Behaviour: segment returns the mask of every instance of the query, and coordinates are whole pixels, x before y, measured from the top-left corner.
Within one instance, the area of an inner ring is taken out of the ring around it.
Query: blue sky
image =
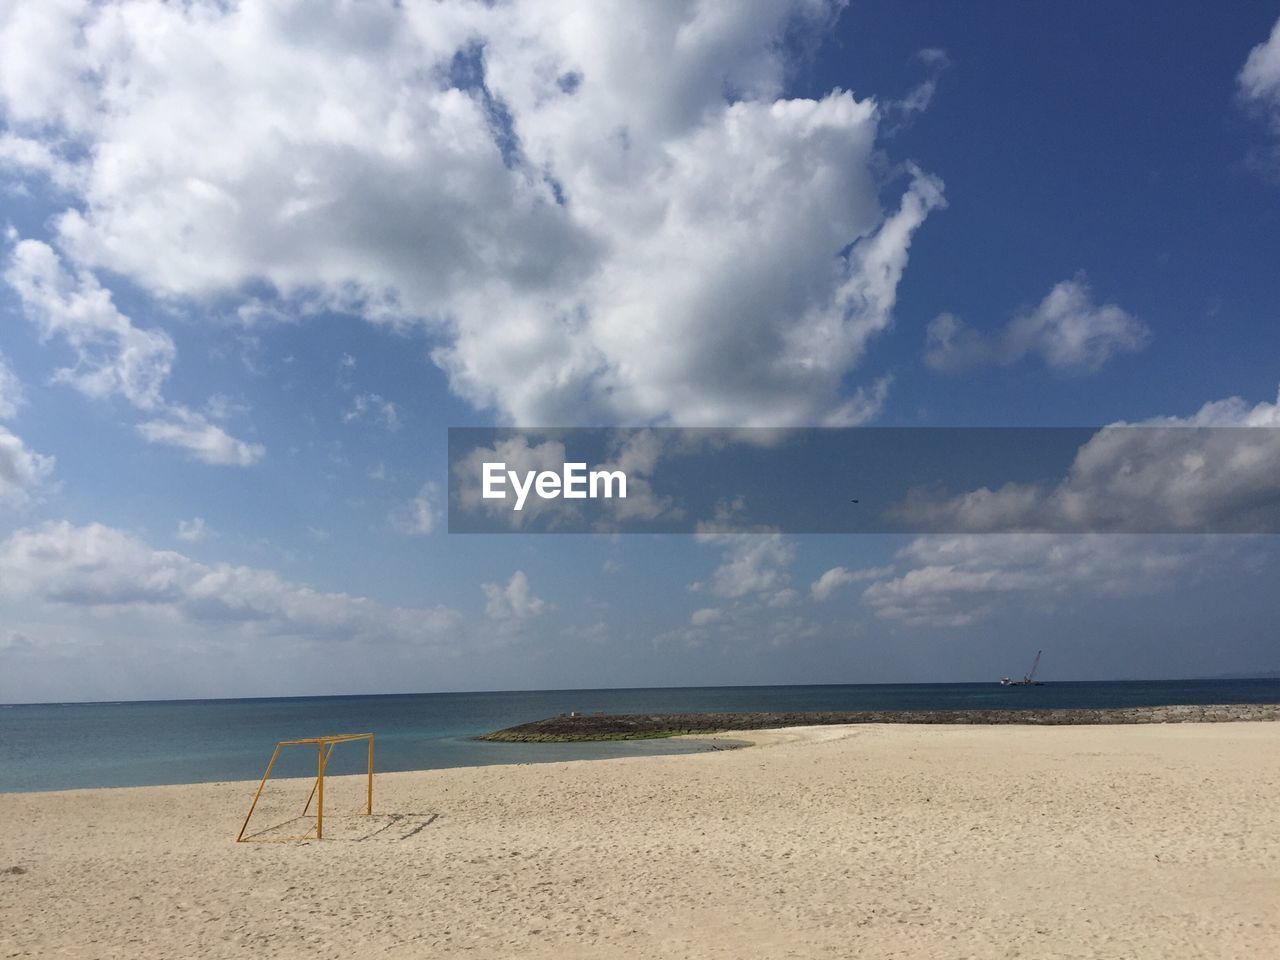
[[[255,9],[69,2],[13,4],[0,18],[0,259],[0,701],[714,683],[980,680],[1010,672],[1044,645],[1046,674],[1063,679],[1276,670],[1275,555],[1268,538],[1122,537],[449,536],[442,521],[449,426],[1101,425],[1121,420],[1280,427],[1280,10],[1275,3],[1180,5],[1151,18],[1138,4],[785,3],[628,6],[275,4]]]

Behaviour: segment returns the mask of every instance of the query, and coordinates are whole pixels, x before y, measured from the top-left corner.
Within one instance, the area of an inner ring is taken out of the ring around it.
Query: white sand
[[[1123,727],[827,727],[749,735],[756,748],[708,754],[379,775],[373,819],[330,819],[331,842],[233,844],[253,788],[243,783],[0,796],[0,957],[504,957],[792,957],[1259,958],[1280,956],[1280,722]],[[291,780],[263,813],[281,820],[287,793],[299,804],[307,788]],[[359,787],[348,780],[330,791],[331,802],[354,806]]]

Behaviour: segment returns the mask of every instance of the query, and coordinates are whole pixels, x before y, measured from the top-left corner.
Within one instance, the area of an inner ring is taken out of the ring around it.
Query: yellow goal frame
[[[327,763],[337,744],[363,740],[367,741],[367,790],[365,815],[372,815],[374,756],[374,735],[370,733],[355,733],[286,740],[277,742],[236,840],[240,842],[245,841],[245,832],[274,765],[283,746],[315,745],[317,749],[317,774],[301,816],[306,817],[313,799],[317,801],[316,827],[315,832],[296,836],[270,838],[277,841],[323,839],[324,799],[324,780]]]

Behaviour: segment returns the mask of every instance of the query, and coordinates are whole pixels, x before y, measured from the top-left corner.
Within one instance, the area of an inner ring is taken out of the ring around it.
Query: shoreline
[[[375,771],[378,776],[491,767],[512,767],[536,764],[574,763],[712,752],[730,749],[728,741],[704,742],[711,739],[705,734],[656,740],[606,741],[577,741],[562,743],[486,743],[473,734],[463,738],[486,747],[506,747],[499,758],[467,763],[432,763],[429,757],[417,766],[382,765],[379,761],[381,756],[375,749]],[[11,795],[57,794],[75,791],[121,790],[234,783],[257,783],[271,754],[270,741],[254,759],[252,768],[200,778],[180,778],[131,782],[86,782],[8,787],[0,784],[0,797]],[[308,773],[282,775],[272,775],[273,780],[311,780],[315,775]]]
[[[1025,710],[818,712],[806,713],[721,713],[570,716],[566,714],[467,738],[476,742],[539,746],[679,741],[705,744],[705,749],[626,753],[602,756],[541,758],[535,755],[503,762],[375,770],[379,776],[536,765],[644,759],[714,753],[761,745],[774,739],[773,735],[793,730],[884,725],[935,729],[947,726],[1002,727],[1095,727],[1214,723],[1266,723],[1280,721],[1280,704],[1241,704],[1175,705],[1152,707]],[[257,784],[260,774],[243,777],[133,784],[102,784],[35,789],[0,790],[0,797],[61,794],[74,792],[206,786],[240,783]],[[312,776],[272,778],[282,780],[310,781]]]
[[[562,714],[484,734],[475,739],[490,742],[588,742],[655,739],[699,734],[828,725],[891,724],[916,725],[1023,725],[1052,726],[1164,724],[1177,723],[1264,722],[1280,720],[1280,704],[1239,704],[1160,705],[1148,707],[1086,708],[854,711],[642,714]]]

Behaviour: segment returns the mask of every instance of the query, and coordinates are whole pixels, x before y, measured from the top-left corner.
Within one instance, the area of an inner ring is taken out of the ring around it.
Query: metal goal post
[[[367,782],[365,816],[372,813],[374,757],[374,735],[370,733],[355,733],[286,740],[277,742],[236,840],[242,843],[252,815],[282,748],[288,746],[315,746],[317,750],[317,774],[301,816],[306,816],[314,799],[317,807],[315,832],[296,836],[271,838],[283,841],[290,840],[323,839],[324,801],[324,784],[326,767],[334,749],[338,744],[357,741],[367,741]]]

